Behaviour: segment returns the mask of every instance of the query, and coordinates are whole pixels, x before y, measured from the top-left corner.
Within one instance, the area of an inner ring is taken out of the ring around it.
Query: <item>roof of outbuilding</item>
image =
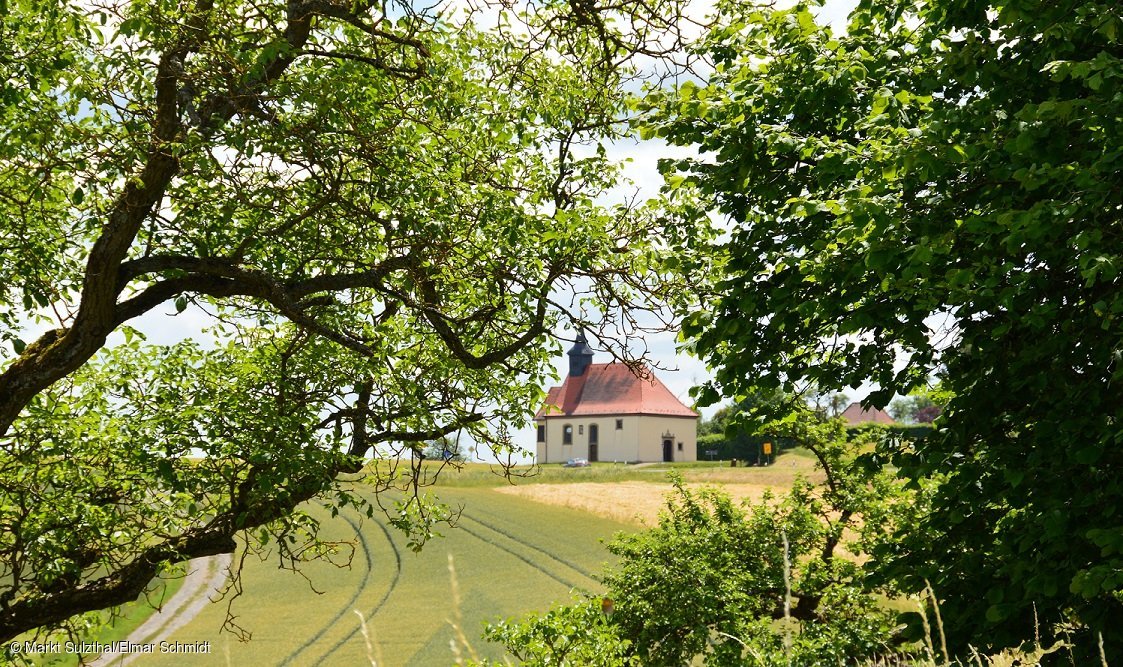
[[[876,408],[865,409],[857,402],[853,402],[839,415],[852,425],[867,423],[894,424],[895,420],[883,410]]]
[[[549,390],[545,404],[536,414],[536,418],[560,416],[635,414],[692,417],[697,418],[698,414],[685,405],[660,381],[652,374],[649,379],[640,378],[625,364],[610,363],[606,364],[590,364],[581,376],[567,376],[561,387],[554,387]]]

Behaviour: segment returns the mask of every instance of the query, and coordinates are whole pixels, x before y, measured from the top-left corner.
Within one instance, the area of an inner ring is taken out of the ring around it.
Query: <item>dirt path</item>
[[[194,559],[188,563],[188,573],[183,584],[173,597],[164,604],[162,609],[154,613],[126,638],[128,642],[158,644],[187,623],[209,602],[211,595],[225,584],[231,559],[230,553],[217,556]],[[106,652],[89,665],[99,667],[117,667],[129,664],[142,654],[125,654]]]

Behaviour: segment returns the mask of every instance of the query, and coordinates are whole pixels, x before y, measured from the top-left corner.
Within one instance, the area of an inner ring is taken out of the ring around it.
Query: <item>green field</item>
[[[457,650],[498,658],[502,651],[480,639],[484,622],[548,608],[569,601],[576,591],[600,592],[596,577],[612,557],[602,542],[617,532],[641,530],[641,526],[566,507],[537,502],[497,490],[510,484],[487,465],[470,463],[459,470],[446,467],[440,473],[435,490],[441,501],[464,509],[455,527],[447,527],[418,554],[407,548],[406,539],[378,512],[370,519],[350,507],[334,519],[319,505],[305,508],[322,522],[321,537],[343,545],[335,560],[348,563],[343,567],[320,561],[301,564],[299,573],[283,566],[276,552],[245,558],[242,573],[243,595],[211,604],[166,639],[186,643],[210,640],[210,655],[142,655],[133,665],[370,665],[372,660],[379,666],[454,664]],[[605,482],[604,504],[613,504],[613,482],[650,482],[654,498],[668,489],[665,465],[634,466],[599,464],[578,470],[549,465],[515,481],[520,485]],[[728,469],[728,463],[673,465],[690,482],[789,484],[794,475],[811,471],[807,457],[785,457],[786,466]],[[251,635],[249,642],[222,628],[229,612],[237,625]],[[365,618],[368,639],[363,636],[359,613]],[[114,628],[113,637],[125,636],[122,628]],[[457,641],[457,626],[468,643]],[[456,593],[450,563],[455,571]]]
[[[485,656],[501,654],[479,638],[484,621],[536,610],[570,599],[570,590],[597,590],[595,576],[610,557],[600,540],[620,530],[635,530],[634,526],[500,494],[488,488],[442,488],[439,497],[448,503],[465,505],[459,524],[415,554],[406,547],[404,538],[386,525],[384,516],[368,519],[351,510],[324,524],[324,538],[355,541],[357,547],[349,569],[318,562],[303,565],[300,575],[278,567],[277,559],[247,559],[243,572],[245,595],[234,600],[231,611],[253,638],[247,643],[221,630],[228,609],[225,601],[211,605],[168,639],[189,642],[210,639],[214,648],[210,656],[146,656],[135,665],[223,664],[290,665],[362,665],[374,658],[378,665],[445,665],[453,663],[454,621],[460,625],[474,650]],[[373,648],[368,651],[356,610],[364,615]],[[459,590],[459,605],[454,598],[449,566],[451,556]]]

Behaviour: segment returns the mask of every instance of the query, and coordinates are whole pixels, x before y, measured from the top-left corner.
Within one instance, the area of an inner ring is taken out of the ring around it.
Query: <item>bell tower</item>
[[[592,362],[594,352],[589,346],[583,330],[579,330],[574,347],[568,351],[570,369],[569,375],[574,377],[583,375],[588,367]]]

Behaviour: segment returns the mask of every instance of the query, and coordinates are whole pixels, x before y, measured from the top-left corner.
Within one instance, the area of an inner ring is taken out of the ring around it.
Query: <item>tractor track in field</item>
[[[518,538],[510,533],[487,522],[472,516],[463,515],[457,525],[458,529],[520,560],[549,578],[570,589],[578,588],[578,585],[546,569],[530,558],[484,534],[465,525],[464,519],[479,525],[537,554],[541,554],[584,577],[588,577],[582,569],[553,555],[547,551]],[[381,523],[376,521],[393,547],[398,566],[393,583],[367,617],[368,621],[374,617],[384,604],[397,585],[401,570],[400,555],[387,530]],[[361,630],[357,628],[340,640],[321,656],[318,664],[324,664],[325,660],[347,642],[352,640]]]
[[[384,605],[398,585],[402,571],[402,561],[400,552],[389,531],[381,522],[372,519],[372,523],[378,526],[393,551],[395,562],[394,575],[389,586],[372,609],[370,613],[365,617],[367,621],[373,618]],[[354,630],[338,641],[313,664],[324,664],[326,659],[343,645],[354,637],[361,631],[357,626]],[[346,610],[343,610],[336,618],[342,617]],[[364,549],[366,549],[366,542],[363,538]],[[352,600],[357,599],[357,594]]]
[[[350,609],[354,608],[356,602],[363,592],[363,587],[359,586],[351,597],[340,609],[333,618],[329,621],[314,635],[307,640],[280,663],[282,666],[289,665],[302,653],[322,638],[324,634],[334,626]],[[362,533],[358,524],[344,512],[339,515],[354,529],[362,548],[366,566],[365,577],[369,577],[373,568],[373,562],[366,538]]]
[[[466,533],[511,555],[559,583],[569,588],[575,588],[576,585],[547,570],[529,558],[461,524],[457,527]],[[521,542],[516,542],[520,544],[526,544]]]
[[[494,524],[475,517],[462,517],[500,534],[507,539],[541,555],[568,569],[572,570],[583,577],[588,578],[585,570],[564,559],[559,558],[545,549],[540,548],[500,528],[495,527]],[[556,582],[572,588],[577,588],[577,585],[550,572],[533,561],[491,540],[487,539],[472,531],[465,528],[468,533],[507,552],[527,564],[545,574]]]
[[[587,575],[585,568],[574,564],[570,561],[559,557],[546,550],[536,546],[525,540],[520,539],[509,532],[494,526],[494,524],[472,517],[467,517],[478,523],[499,533],[508,538],[525,546],[529,549],[536,551],[559,564],[573,570],[578,574],[586,578],[593,578]]]

